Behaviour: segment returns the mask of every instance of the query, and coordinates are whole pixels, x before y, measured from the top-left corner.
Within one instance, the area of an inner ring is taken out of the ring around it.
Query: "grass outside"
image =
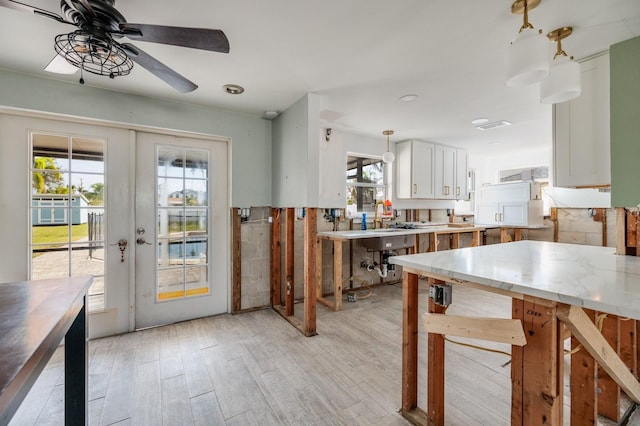
[[[36,226],[32,227],[32,244],[50,244],[50,247],[56,247],[69,242],[69,227],[66,225],[57,225],[52,226]],[[82,238],[88,238],[88,225],[86,224],[71,225],[72,241],[76,241]]]

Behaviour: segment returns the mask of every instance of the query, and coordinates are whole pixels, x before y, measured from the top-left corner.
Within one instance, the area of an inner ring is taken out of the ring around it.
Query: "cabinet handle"
[[[498,222],[498,213],[495,213],[494,216],[494,221],[497,222]]]
[[[449,195],[450,191],[450,187],[448,186],[444,186],[443,194],[445,195]]]
[[[456,195],[459,196],[460,196],[461,190],[460,192],[460,187],[456,187]]]
[[[413,193],[416,194],[417,192],[417,184],[412,185],[414,186],[414,188]]]

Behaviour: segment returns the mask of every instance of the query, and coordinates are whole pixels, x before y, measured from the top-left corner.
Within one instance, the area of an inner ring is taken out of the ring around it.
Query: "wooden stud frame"
[[[232,313],[236,313],[241,311],[241,292],[242,284],[241,261],[242,257],[241,246],[241,219],[238,208],[233,208],[232,211],[232,289]]]

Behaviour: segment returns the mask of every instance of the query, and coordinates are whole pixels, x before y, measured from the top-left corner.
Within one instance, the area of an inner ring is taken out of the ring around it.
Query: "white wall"
[[[154,99],[95,88],[89,86],[62,82],[0,70],[0,106],[53,113],[137,125],[201,133],[231,138],[231,155],[232,159],[231,176],[231,205],[235,207],[266,206],[271,205],[271,122],[256,116],[190,104]]]
[[[548,147],[544,147],[533,149],[507,152],[502,155],[484,155],[480,152],[472,151],[469,155],[469,168],[475,170],[476,182],[476,187],[486,184],[495,184],[500,183],[499,178],[499,171],[529,167],[543,166],[545,165],[549,166],[549,173],[552,174],[552,153],[551,142]]]

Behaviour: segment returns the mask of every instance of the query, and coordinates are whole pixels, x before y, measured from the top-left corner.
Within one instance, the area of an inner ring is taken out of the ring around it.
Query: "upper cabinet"
[[[435,198],[434,188],[433,169],[435,155],[435,145],[432,143],[414,140],[409,140],[396,143],[396,160],[395,164],[396,174],[396,193],[397,198]]]
[[[468,199],[467,180],[467,152],[460,149],[417,140],[407,140],[396,143],[396,197],[402,199]]]
[[[553,109],[555,186],[564,187],[581,187],[611,185],[610,148],[610,117],[609,54],[604,54],[581,63],[582,94],[577,98],[563,103],[555,104]]]

